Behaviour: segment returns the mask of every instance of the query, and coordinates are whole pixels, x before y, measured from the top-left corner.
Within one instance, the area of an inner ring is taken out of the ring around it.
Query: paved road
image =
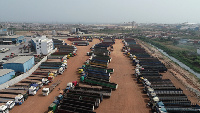
[[[5,53],[0,53],[0,62],[2,59],[3,58],[6,56],[8,56],[12,53],[15,53],[16,55],[19,54],[23,54],[19,52],[21,52],[19,48],[23,47],[24,45],[28,45],[28,43],[31,39],[31,37],[25,37],[26,41],[24,44],[20,45],[0,45],[0,48],[10,48],[10,50]]]

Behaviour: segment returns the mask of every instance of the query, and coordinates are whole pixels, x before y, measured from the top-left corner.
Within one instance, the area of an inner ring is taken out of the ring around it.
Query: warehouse
[[[11,59],[4,64],[3,65],[3,69],[12,69],[16,72],[26,72],[34,66],[34,57],[32,56],[19,56],[17,57],[16,57],[12,59]]]
[[[15,74],[14,70],[10,69],[0,69],[0,84],[2,84],[10,80]]]
[[[24,36],[12,35],[14,36],[0,36],[0,45],[7,45],[14,44],[18,44],[26,42],[26,38],[25,40]]]

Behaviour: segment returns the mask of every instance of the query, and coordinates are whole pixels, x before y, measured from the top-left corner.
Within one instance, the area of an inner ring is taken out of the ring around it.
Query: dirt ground
[[[95,110],[98,113],[150,113],[150,109],[146,108],[146,104],[148,101],[148,97],[144,94],[142,93],[142,89],[143,89],[141,85],[137,84],[135,79],[133,76],[134,72],[134,68],[131,63],[129,59],[125,57],[121,51],[121,49],[123,45],[121,41],[122,40],[116,40],[116,44],[114,46],[114,50],[111,54],[112,60],[110,64],[109,65],[110,68],[114,68],[115,70],[114,74],[112,74],[111,81],[112,82],[114,82],[118,84],[118,89],[112,92],[111,97],[108,99],[104,99],[99,108]],[[60,76],[56,77],[54,81],[59,80],[63,81],[47,96],[42,96],[42,90],[40,89],[35,96],[29,96],[28,100],[27,100],[20,106],[16,106],[9,112],[12,113],[47,113],[48,107],[54,100],[54,99],[59,93],[59,92],[58,88],[63,89],[66,87],[67,83],[73,81],[78,80],[77,68],[81,66],[88,58],[88,56],[86,56],[86,52],[88,52],[90,47],[94,44],[98,43],[100,41],[96,39],[91,42],[89,46],[77,46],[78,50],[77,53],[78,55],[69,59],[68,62],[68,68],[64,73],[63,75],[58,75]]]
[[[79,79],[78,76],[77,72],[76,72],[78,67],[81,67],[83,64],[88,58],[88,56],[86,56],[86,52],[89,52],[89,48],[94,44],[98,43],[100,41],[96,39],[95,41],[94,39],[92,43],[91,41],[89,46],[77,46],[78,50],[77,52],[77,56],[73,57],[69,59],[68,60],[68,69],[62,74],[64,75],[58,75],[54,80],[54,82],[58,80],[61,80],[62,82],[47,96],[46,97],[42,95],[42,90],[40,89],[35,96],[29,96],[27,100],[21,105],[20,106],[18,105],[13,108],[10,112],[11,113],[47,113],[48,109],[48,106],[53,102],[55,97],[59,95],[59,89],[57,88],[64,89],[65,89],[67,85],[68,82],[75,81]],[[72,43],[67,41],[66,41],[68,43]],[[51,82],[50,86],[52,84]]]
[[[146,108],[146,105],[148,101],[148,98],[145,93],[144,95],[142,92],[143,89],[142,86],[136,83],[136,79],[133,77],[134,71],[134,67],[133,67],[130,59],[124,56],[122,52],[121,51],[123,45],[121,41],[122,40],[116,40],[114,46],[114,50],[111,54],[112,60],[110,64],[109,65],[110,68],[114,68],[114,72],[115,73],[111,74],[111,82],[117,83],[119,88],[114,91],[112,91],[111,97],[108,99],[104,99],[100,105],[99,109],[94,110],[98,113],[147,113],[151,112],[149,108]]]

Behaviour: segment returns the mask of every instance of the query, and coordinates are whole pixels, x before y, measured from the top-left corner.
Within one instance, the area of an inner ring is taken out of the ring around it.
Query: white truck
[[[24,98],[23,95],[20,94],[16,96],[15,99],[15,104],[19,104],[20,105],[24,102]]]
[[[2,105],[0,102],[0,113],[9,113],[8,107],[3,103]]]
[[[29,95],[35,95],[37,91],[35,90],[37,90],[36,87],[32,86],[29,88]]]
[[[50,86],[42,89],[42,93],[44,96],[48,96],[50,92],[52,92],[55,87],[60,84],[61,81],[59,80],[57,81]]]
[[[7,106],[9,110],[13,108],[15,105],[15,101],[14,103],[13,99],[0,99],[0,103],[2,103],[2,105],[5,105]],[[5,104],[3,104],[3,103],[4,103]]]

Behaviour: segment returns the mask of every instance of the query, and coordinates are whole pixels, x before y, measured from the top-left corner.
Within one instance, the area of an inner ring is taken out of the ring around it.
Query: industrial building
[[[2,84],[10,80],[15,74],[14,70],[10,69],[0,69],[0,84]]]
[[[3,65],[3,69],[12,69],[16,72],[26,72],[34,66],[34,56],[18,56],[16,57],[15,57],[11,59],[5,63]]]
[[[18,44],[26,42],[26,38],[25,40],[24,36],[12,35],[14,36],[0,36],[0,45],[5,45]]]
[[[45,36],[41,36],[43,37],[38,37],[31,39],[31,41],[35,49],[37,54],[41,54],[46,55],[52,51],[53,49],[53,40],[51,39],[49,39]]]

